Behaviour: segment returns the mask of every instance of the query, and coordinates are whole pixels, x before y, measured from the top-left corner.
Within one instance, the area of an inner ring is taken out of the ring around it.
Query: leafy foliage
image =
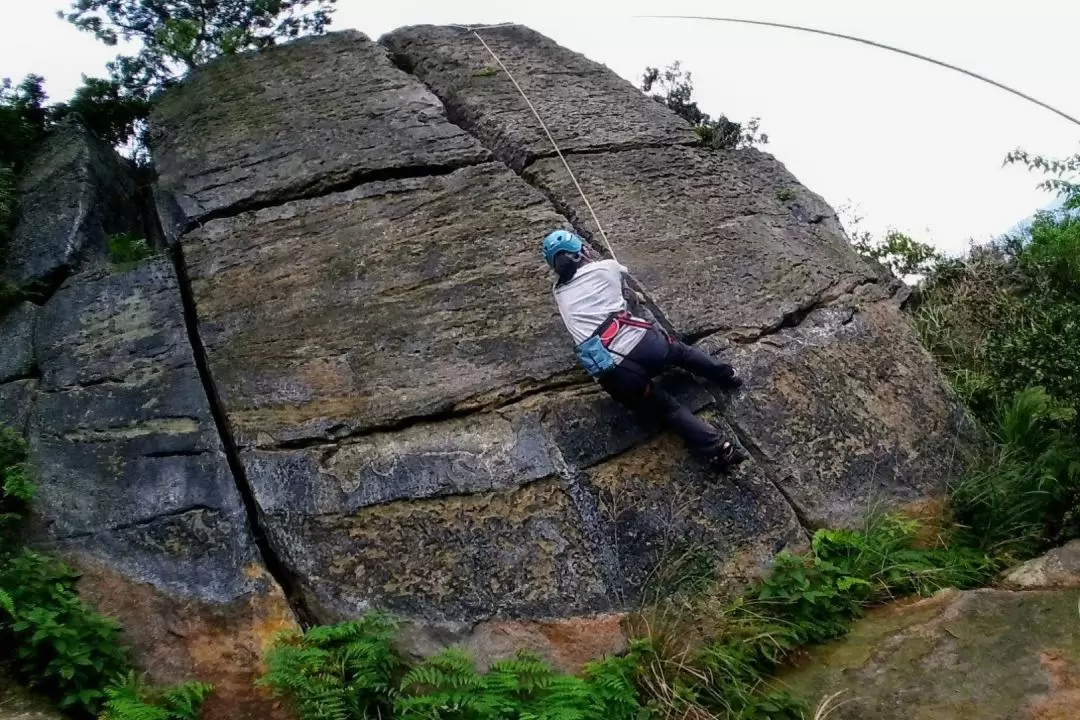
[[[104,697],[104,688],[112,677],[126,669],[126,652],[119,642],[119,629],[115,622],[96,613],[79,600],[74,587],[78,575],[66,566],[39,553],[15,547],[10,530],[12,525],[24,516],[35,490],[26,465],[26,443],[8,427],[0,430],[0,465],[3,469],[3,494],[0,505],[0,646],[10,652],[14,671],[33,687],[57,700],[61,708],[89,714],[95,713]]]
[[[36,490],[29,471],[26,443],[12,428],[0,427],[0,594],[0,656],[20,680],[56,701],[60,708],[77,717],[93,717],[104,707],[105,720],[193,720],[212,687],[192,682],[172,688],[153,688],[143,684],[130,672],[128,651],[120,642],[120,626],[113,620],[97,613],[80,600],[76,591],[77,572],[49,556],[18,546],[14,529],[27,512]]]
[[[303,720],[345,720],[349,718],[389,717],[393,687],[392,676],[403,664],[393,650],[392,642],[396,624],[384,615],[372,613],[358,621],[312,628],[305,633],[287,632],[277,638],[267,658],[268,671],[259,684],[270,687],[276,695],[287,697]]]
[[[190,682],[172,687],[160,688],[146,685],[133,671],[105,691],[107,699],[99,720],[196,720],[200,715],[201,706],[213,690],[213,686],[205,683]]]
[[[152,256],[154,252],[145,239],[128,233],[112,235],[108,240],[108,248],[110,260],[122,268],[129,268]]]
[[[320,34],[329,25],[336,0],[75,0],[68,12],[59,15],[81,30],[92,33],[107,45],[114,46],[120,41],[138,40],[141,47],[135,56],[119,56],[109,67],[112,80],[128,96],[145,100],[154,92],[175,82],[187,72],[218,56],[267,47],[282,39],[290,39],[306,33]]]
[[[633,720],[640,710],[631,681],[634,665],[631,658],[613,658],[590,664],[581,677],[561,675],[537,657],[527,654],[493,664],[486,674],[478,673],[470,656],[458,649],[449,649],[407,670],[404,662],[393,650],[392,642],[396,624],[384,615],[372,613],[355,622],[312,628],[305,633],[291,632],[279,637],[267,657],[268,673],[259,681],[290,701],[303,720],[344,720],[391,717],[408,720]]]
[[[950,490],[955,517],[967,529],[968,543],[1000,556],[1020,559],[1034,555],[1041,550],[1080,535],[1080,444],[1074,434],[1076,409],[1056,403],[1043,388],[1035,387],[1018,393],[1012,403],[1003,407],[994,431],[997,447],[990,460],[967,475]]]
[[[768,135],[759,132],[760,122],[759,118],[752,118],[744,126],[722,115],[716,118],[702,111],[693,97],[692,73],[682,70],[680,62],[676,61],[662,71],[654,67],[647,67],[643,75],[641,89],[656,101],[662,103],[692,125],[704,145],[716,149],[744,148],[768,143]]]
[[[1018,148],[1005,157],[1005,164],[1023,164],[1030,170],[1042,172],[1046,178],[1038,185],[1042,189],[1059,194],[1064,201],[1064,207],[1068,209],[1080,208],[1080,153],[1064,158],[1048,158],[1042,155],[1030,153]]]

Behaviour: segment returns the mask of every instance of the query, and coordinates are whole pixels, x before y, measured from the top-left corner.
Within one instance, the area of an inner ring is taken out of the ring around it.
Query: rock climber
[[[556,230],[547,235],[543,242],[544,257],[557,276],[553,292],[561,317],[575,344],[575,352],[581,364],[616,401],[643,415],[657,419],[680,436],[691,451],[720,470],[726,470],[748,458],[745,452],[653,383],[653,378],[671,367],[682,368],[727,390],[737,389],[742,383],[730,365],[718,361],[703,352],[672,337],[655,324],[631,315],[627,308],[626,294],[637,297],[636,293],[624,284],[626,268],[613,259],[598,259],[580,236],[565,230]]]

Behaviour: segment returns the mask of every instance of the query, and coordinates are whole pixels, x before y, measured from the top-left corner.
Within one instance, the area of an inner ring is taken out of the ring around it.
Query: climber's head
[[[574,233],[564,230],[556,230],[547,235],[543,242],[543,253],[547,262],[555,271],[561,284],[572,279],[577,269],[588,257],[586,247],[582,239]]]

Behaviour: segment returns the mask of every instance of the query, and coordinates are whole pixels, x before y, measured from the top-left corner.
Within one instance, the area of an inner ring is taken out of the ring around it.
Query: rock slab
[[[150,144],[160,176],[159,203],[163,218],[174,234],[193,221],[314,194],[375,177],[396,174],[415,175],[483,162],[491,155],[466,133],[446,121],[442,105],[421,83],[392,65],[384,49],[353,30],[299,40],[258,53],[222,59],[193,71],[183,84],[167,92],[157,103],[150,119]]]
[[[203,338],[216,385],[239,445],[276,445],[343,436],[434,415],[459,412],[504,402],[553,384],[588,381],[577,369],[550,295],[549,280],[537,265],[536,240],[561,221],[542,196],[500,164],[488,163],[441,175],[365,184],[346,192],[293,202],[229,219],[211,221],[182,240]]]
[[[564,153],[660,144],[690,144],[698,141],[689,124],[656,102],[645,98],[639,90],[606,68],[524,26],[513,25],[478,29],[483,40],[508,68],[536,108]],[[502,71],[478,38],[467,30],[444,26],[420,25],[401,28],[380,38],[401,65],[427,84],[444,103],[451,120],[469,131],[504,162],[518,171],[538,157],[554,155],[554,148],[506,72]]]
[[[931,598],[879,609],[857,623],[847,638],[811,651],[801,668],[781,676],[780,684],[811,699],[811,708],[833,693],[842,692],[832,716],[838,720],[897,720],[915,718],[942,720],[1068,720],[1080,714],[1080,627],[1075,620],[1080,588],[1015,592],[1000,590],[944,591]]]
[[[30,425],[31,460],[39,472],[35,512],[40,538],[84,573],[79,590],[103,612],[119,618],[139,661],[162,683],[195,678],[228,686],[208,710],[211,717],[259,717],[271,706],[251,687],[270,628],[292,624],[292,613],[279,587],[266,570],[253,540],[241,499],[228,465],[188,339],[177,281],[170,262],[159,256],[125,272],[93,271],[72,276],[42,309],[36,332],[42,378]]]
[[[76,122],[70,120],[53,131],[37,150],[19,179],[19,213],[3,279],[20,286],[38,282],[52,283],[84,264],[102,264],[106,258],[109,235],[124,233],[145,237],[146,229],[136,183],[130,166],[109,147]]]

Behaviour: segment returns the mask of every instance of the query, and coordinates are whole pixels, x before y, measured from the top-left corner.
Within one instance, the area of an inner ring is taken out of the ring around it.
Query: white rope
[[[549,129],[531,101],[513,75],[499,57],[484,40],[477,30],[466,26],[457,26],[472,32],[511,81],[534,115],[550,141],[590,214],[612,259],[617,261],[615,253],[605,231],[596,214],[591,204]]]

